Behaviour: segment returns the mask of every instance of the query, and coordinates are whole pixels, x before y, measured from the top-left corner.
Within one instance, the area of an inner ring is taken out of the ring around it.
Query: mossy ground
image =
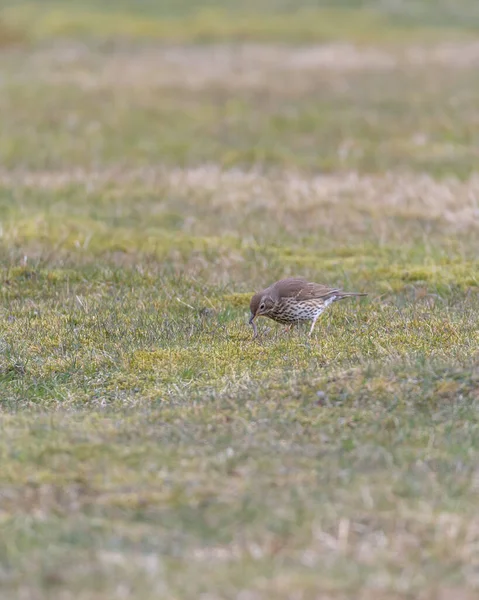
[[[303,3],[296,13],[289,2],[219,3],[125,1],[102,3],[1,2],[0,108],[7,117],[0,138],[0,459],[0,583],[3,598],[61,599],[160,598],[223,599],[473,599],[478,591],[479,326],[479,181],[477,174],[478,49],[471,37],[478,25],[475,2],[426,2],[394,7],[383,3]],[[287,334],[273,322],[259,321],[260,337],[254,341],[247,320],[250,294],[279,278],[294,273],[369,295],[333,306],[323,315],[311,340],[304,327]]]

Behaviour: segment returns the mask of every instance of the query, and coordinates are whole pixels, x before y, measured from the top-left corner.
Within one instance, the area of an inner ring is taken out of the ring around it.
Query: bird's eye
[[[263,310],[265,308],[265,304],[263,302],[260,306],[260,310]]]

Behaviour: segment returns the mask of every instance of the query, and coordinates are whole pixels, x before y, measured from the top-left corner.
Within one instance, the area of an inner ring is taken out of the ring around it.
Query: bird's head
[[[274,305],[274,301],[269,294],[265,294],[260,292],[252,297],[250,304],[250,318],[249,323],[254,326],[254,319],[259,316],[263,315],[267,316],[270,312]]]

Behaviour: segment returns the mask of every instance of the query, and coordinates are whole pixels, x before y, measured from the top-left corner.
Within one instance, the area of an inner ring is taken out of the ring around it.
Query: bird
[[[263,290],[253,295],[250,302],[250,316],[249,323],[253,328],[253,340],[259,335],[254,320],[260,316],[265,316],[277,322],[288,325],[290,329],[294,324],[304,321],[312,321],[309,336],[311,336],[318,318],[331,303],[349,297],[366,296],[366,293],[346,292],[341,289],[308,281],[301,277],[292,277],[279,280]]]

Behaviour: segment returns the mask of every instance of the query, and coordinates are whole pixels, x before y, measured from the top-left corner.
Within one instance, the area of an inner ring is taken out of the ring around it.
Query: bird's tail
[[[356,297],[365,296],[369,295],[367,293],[347,292],[342,292],[341,294],[337,296],[336,300],[341,300],[350,297]]]

